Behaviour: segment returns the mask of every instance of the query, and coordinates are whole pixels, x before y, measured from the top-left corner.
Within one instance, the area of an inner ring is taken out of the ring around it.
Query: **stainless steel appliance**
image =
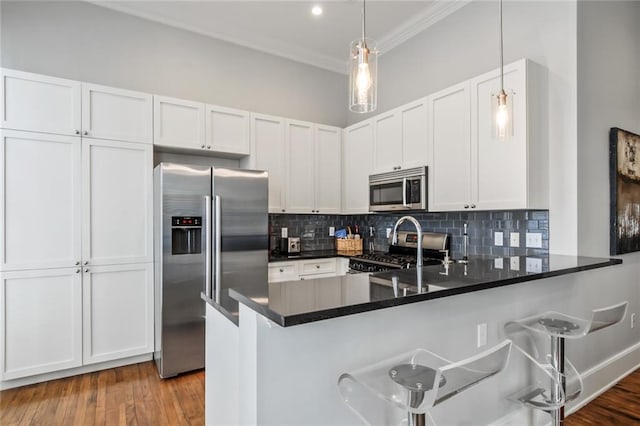
[[[242,288],[248,295],[255,286],[267,286],[268,238],[268,184],[267,173],[262,171],[238,170],[172,163],[160,163],[154,171],[154,244],[155,294],[155,349],[154,356],[160,376],[164,378],[204,367],[204,327],[205,303],[201,298],[202,292],[214,300],[228,316],[237,316],[238,304],[228,296],[228,288]]]
[[[375,272],[415,267],[417,260],[416,253],[418,237],[416,232],[398,231],[398,240],[396,244],[391,244],[391,239],[388,253],[381,252],[367,253],[360,255],[351,257],[349,263],[349,268],[351,273],[362,272]],[[450,247],[450,242],[449,235],[445,233],[435,233],[425,232],[422,239],[423,259],[423,266],[439,264],[447,257]]]
[[[373,212],[396,211],[427,210],[427,167],[418,167],[409,169],[378,174],[370,175],[369,180],[369,211]]]
[[[280,253],[299,253],[301,250],[301,244],[300,237],[288,237],[284,238],[281,238],[280,249]]]

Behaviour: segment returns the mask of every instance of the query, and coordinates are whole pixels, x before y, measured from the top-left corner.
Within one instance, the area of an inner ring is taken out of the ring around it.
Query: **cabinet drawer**
[[[331,258],[329,259],[319,259],[307,261],[301,261],[299,267],[299,275],[301,276],[317,274],[321,274],[334,273],[335,275],[336,269],[336,258]]]
[[[298,280],[298,264],[295,262],[282,262],[280,263],[269,263],[268,268],[268,282],[274,282],[287,281]]]

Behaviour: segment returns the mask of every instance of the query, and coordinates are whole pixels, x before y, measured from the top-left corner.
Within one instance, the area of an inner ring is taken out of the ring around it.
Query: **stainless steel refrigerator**
[[[238,288],[249,294],[267,287],[268,238],[268,181],[267,172],[171,163],[162,162],[154,168],[154,250],[155,294],[155,349],[154,356],[160,376],[164,378],[204,367],[205,357],[204,351],[205,303],[200,296],[203,292],[216,302],[230,319],[237,318],[239,304],[228,296],[228,288]]]

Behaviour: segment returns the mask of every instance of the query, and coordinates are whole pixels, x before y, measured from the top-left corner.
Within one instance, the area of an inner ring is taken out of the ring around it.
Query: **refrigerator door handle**
[[[208,196],[204,196],[205,202],[205,276],[205,294],[210,300],[212,297],[212,255],[211,216],[211,197],[207,195]]]
[[[214,300],[218,303],[220,303],[221,284],[221,222],[221,198],[217,194],[214,199],[215,213],[215,229],[214,266],[215,272],[214,287],[215,295]]]

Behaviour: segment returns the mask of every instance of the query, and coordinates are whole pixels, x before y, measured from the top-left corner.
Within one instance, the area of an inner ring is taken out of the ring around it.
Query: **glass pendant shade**
[[[349,109],[354,112],[361,113],[366,113],[375,111],[377,104],[377,61],[378,53],[376,42],[369,38],[365,38],[352,41],[350,49],[350,94]]]
[[[496,136],[499,141],[504,141],[508,140],[510,133],[510,123],[509,116],[510,114],[507,95],[505,91],[501,89],[501,92],[497,96],[497,103],[495,113],[496,123]]]

